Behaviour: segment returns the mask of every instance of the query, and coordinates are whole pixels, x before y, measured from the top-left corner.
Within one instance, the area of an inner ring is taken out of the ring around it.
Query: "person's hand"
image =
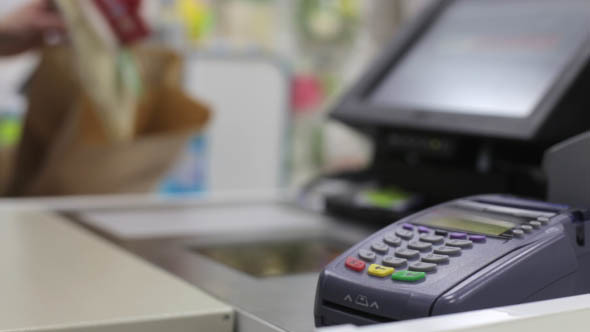
[[[50,0],[31,0],[31,1],[4,17],[0,19],[0,55],[15,55],[42,46],[45,42],[46,36],[50,33],[62,33],[64,30],[64,23],[59,14],[52,6]]]

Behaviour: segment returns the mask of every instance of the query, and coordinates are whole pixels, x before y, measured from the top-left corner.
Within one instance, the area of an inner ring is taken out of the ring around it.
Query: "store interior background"
[[[341,124],[325,120],[331,104],[391,40],[398,31],[399,26],[419,13],[430,0],[179,0],[148,0],[143,2],[143,11],[153,31],[149,42],[165,44],[181,53],[185,63],[183,86],[189,94],[212,106],[213,120],[204,132],[196,134],[187,145],[186,150],[155,191],[168,195],[199,194],[205,192],[225,192],[233,190],[263,190],[287,187],[298,188],[319,174],[338,170],[362,168],[370,159],[371,149],[370,142]],[[10,158],[18,142],[27,105],[26,99],[21,93],[22,87],[38,62],[39,54],[33,53],[0,60],[0,144],[2,159]],[[21,4],[24,0],[3,0],[0,4],[0,16]],[[7,170],[1,169],[5,179]]]

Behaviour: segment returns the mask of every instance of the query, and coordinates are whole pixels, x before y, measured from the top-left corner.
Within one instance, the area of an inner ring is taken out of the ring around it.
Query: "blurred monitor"
[[[515,138],[532,138],[566,93],[587,62],[590,36],[590,0],[457,0],[452,1],[439,1],[405,39],[397,43],[360,83],[336,110],[335,116],[349,121],[385,125]]]

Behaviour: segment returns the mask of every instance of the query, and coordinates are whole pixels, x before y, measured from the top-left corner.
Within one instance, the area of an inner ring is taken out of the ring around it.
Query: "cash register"
[[[559,1],[543,0],[451,0],[436,2],[384,55],[348,93],[332,113],[334,117],[374,137],[376,144],[375,159],[363,180],[423,195],[423,203],[384,218],[389,225],[355,245],[328,264],[319,277],[315,307],[315,323],[319,326],[349,323],[361,325],[437,315],[585,293],[590,291],[589,207],[587,196],[588,171],[581,159],[590,153],[590,139],[587,134],[552,149],[545,159],[546,173],[542,168],[544,152],[558,142],[588,130],[590,126],[589,98],[590,2],[574,0]],[[337,214],[368,208],[357,198],[342,196],[328,197],[327,210]],[[545,197],[548,182],[550,197]]]
[[[587,1],[513,0],[486,1],[444,0],[436,1],[385,50],[382,55],[343,97],[331,113],[332,117],[369,136],[374,143],[374,157],[369,167],[361,171],[327,176],[328,180],[335,179],[349,181],[351,189],[325,195],[326,212],[338,216],[385,224],[429,206],[459,197],[483,193],[507,193],[543,199],[546,191],[546,178],[541,169],[542,152],[554,144],[590,128],[589,97],[590,79],[588,63],[590,27],[590,6]]]

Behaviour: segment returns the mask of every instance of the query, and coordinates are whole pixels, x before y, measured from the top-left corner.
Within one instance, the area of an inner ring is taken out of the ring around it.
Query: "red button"
[[[365,268],[365,263],[362,261],[353,257],[348,257],[345,263],[346,267],[352,270],[359,272],[363,271]]]

